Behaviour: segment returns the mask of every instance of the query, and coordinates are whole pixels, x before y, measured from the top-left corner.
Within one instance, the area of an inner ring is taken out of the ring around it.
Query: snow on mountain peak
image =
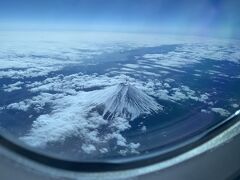
[[[132,120],[136,118],[142,114],[149,114],[153,112],[156,112],[162,109],[162,106],[161,106],[151,97],[139,89],[138,89],[132,85],[127,82],[123,83],[116,85],[105,89],[98,94],[93,99],[92,105],[94,103],[97,109],[102,111],[103,118],[110,119],[117,117],[120,117]]]

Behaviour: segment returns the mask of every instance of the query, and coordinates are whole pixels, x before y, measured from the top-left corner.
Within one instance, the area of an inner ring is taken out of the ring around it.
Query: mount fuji
[[[157,103],[154,99],[145,93],[141,90],[128,83],[120,83],[120,84],[110,87],[100,91],[91,98],[92,100],[91,106],[95,106],[94,107],[93,109],[99,111],[105,119],[111,119],[117,117],[119,117],[127,119],[132,120],[143,114],[150,114],[157,111],[162,110],[162,106]]]

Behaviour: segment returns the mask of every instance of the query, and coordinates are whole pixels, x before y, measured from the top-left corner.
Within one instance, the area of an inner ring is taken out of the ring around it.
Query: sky
[[[109,31],[132,32],[158,32],[170,34],[180,34],[203,35],[217,36],[221,37],[240,38],[240,13],[239,9],[240,5],[240,0],[151,0],[20,0],[0,0],[0,30],[34,29],[35,30],[74,30],[97,31]]]

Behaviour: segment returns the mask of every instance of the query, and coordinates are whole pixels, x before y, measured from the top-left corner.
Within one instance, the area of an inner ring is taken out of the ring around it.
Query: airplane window
[[[27,148],[46,155],[68,160],[89,162],[96,161],[101,162],[131,158],[136,158],[156,152],[161,153],[177,148],[181,145],[199,139],[207,132],[222,123],[240,108],[240,40],[236,30],[239,19],[229,18],[238,16],[240,12],[234,11],[237,6],[226,1],[191,1],[190,5],[169,1],[113,1],[102,1],[103,5],[96,1],[78,1],[74,0],[66,1],[19,1],[0,1],[0,129],[2,133],[10,136]],[[165,16],[171,14],[170,18]]]

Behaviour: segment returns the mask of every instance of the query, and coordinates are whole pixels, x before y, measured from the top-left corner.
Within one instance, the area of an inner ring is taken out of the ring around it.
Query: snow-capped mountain
[[[156,112],[162,109],[162,106],[161,106],[151,97],[139,89],[128,83],[120,83],[120,84],[110,87],[107,88],[101,91],[97,95],[96,93],[93,99],[92,105],[95,105],[96,109],[96,110],[101,111],[102,116],[107,119],[111,119],[115,117],[119,117],[128,119],[132,120],[136,118],[142,114],[149,114],[153,112]]]

